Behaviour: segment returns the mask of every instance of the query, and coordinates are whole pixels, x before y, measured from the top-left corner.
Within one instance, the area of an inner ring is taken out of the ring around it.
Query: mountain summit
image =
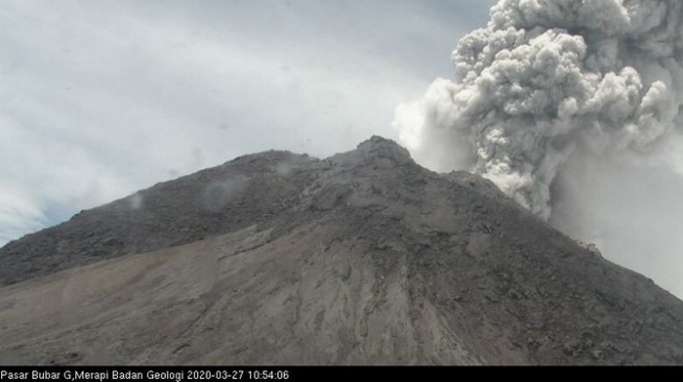
[[[388,140],[375,136],[351,151],[321,160],[278,150],[240,157],[226,164],[155,186],[109,204],[77,214],[70,221],[11,242],[0,251],[0,364],[384,364],[683,364],[683,303],[642,276],[612,263],[550,227],[505,196],[493,183],[465,172],[438,174],[418,166],[405,149]]]

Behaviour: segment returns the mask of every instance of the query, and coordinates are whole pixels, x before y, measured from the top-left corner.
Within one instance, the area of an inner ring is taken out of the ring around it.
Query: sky
[[[460,38],[473,29],[485,26],[493,0],[325,0],[203,0],[199,1],[115,0],[93,1],[69,0],[0,0],[0,207],[0,246],[27,233],[63,222],[79,211],[104,204],[160,182],[229,161],[237,156],[271,149],[281,149],[323,157],[354,148],[357,144],[375,134],[396,140],[398,134],[391,126],[397,104],[420,97],[434,78],[453,76],[450,55]]]

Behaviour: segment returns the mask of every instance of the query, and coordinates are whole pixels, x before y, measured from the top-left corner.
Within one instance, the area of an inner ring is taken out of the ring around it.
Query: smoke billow
[[[491,20],[486,28],[474,31],[462,39],[452,56],[457,80],[436,79],[420,102],[398,106],[395,125],[400,129],[400,138],[420,160],[433,167],[467,167],[493,181],[531,211],[547,219],[551,214],[550,186],[567,161],[581,148],[599,156],[619,155],[626,152],[647,153],[672,131],[680,120],[679,108],[683,103],[683,2],[677,0],[503,0],[491,9]]]
[[[490,179],[504,191],[534,213],[582,239],[604,239],[607,231],[617,231],[616,225],[594,223],[622,206],[647,201],[647,186],[624,191],[613,184],[631,187],[635,177],[650,173],[645,167],[665,164],[664,154],[679,151],[682,145],[672,146],[672,142],[680,142],[683,99],[683,3],[679,0],[502,0],[491,9],[491,18],[486,28],[473,31],[461,40],[452,55],[456,76],[455,81],[439,78],[431,85],[422,100],[398,106],[394,123],[400,138],[420,163],[437,170],[467,169]],[[661,218],[659,224],[672,232],[682,228],[678,217]],[[676,164],[664,172],[674,174],[680,181],[680,164]],[[596,208],[605,200],[613,200],[614,209]],[[683,247],[683,239],[672,244],[677,252]],[[622,218],[637,220],[637,215]]]

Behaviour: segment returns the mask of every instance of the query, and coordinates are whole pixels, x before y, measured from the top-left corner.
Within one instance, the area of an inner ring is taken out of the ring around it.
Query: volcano
[[[407,150],[389,140],[374,136],[351,151],[322,159],[277,150],[240,157],[222,165],[152,187],[115,202],[77,214],[67,222],[8,243],[0,251],[0,364],[437,364],[683,364],[683,303],[647,278],[604,259],[595,247],[582,245],[558,231],[508,198],[492,182],[466,172],[436,173],[415,164]]]

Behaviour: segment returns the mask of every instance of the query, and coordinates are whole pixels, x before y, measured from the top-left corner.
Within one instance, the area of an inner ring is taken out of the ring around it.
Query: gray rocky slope
[[[80,213],[67,222],[7,244],[0,253],[0,364],[45,363],[90,364],[499,364],[683,364],[683,303],[644,277],[599,257],[520,208],[489,182],[467,173],[436,174],[416,165],[404,148],[376,136],[352,151],[321,160],[278,150],[241,157],[221,166],[158,185],[102,207]]]

